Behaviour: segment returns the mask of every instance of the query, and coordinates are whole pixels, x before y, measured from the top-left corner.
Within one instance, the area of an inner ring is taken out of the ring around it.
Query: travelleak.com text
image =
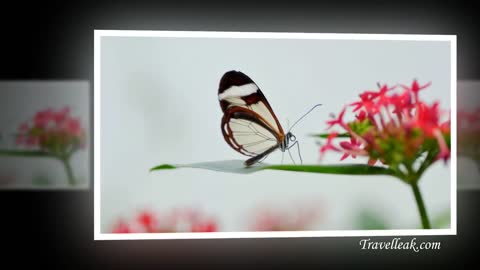
[[[409,241],[404,241],[400,238],[394,238],[390,241],[374,241],[369,238],[367,239],[363,239],[359,241],[359,246],[360,244],[361,249],[368,250],[413,250],[414,252],[418,252],[421,250],[438,250],[442,247],[440,242],[418,242],[416,238],[413,238]]]

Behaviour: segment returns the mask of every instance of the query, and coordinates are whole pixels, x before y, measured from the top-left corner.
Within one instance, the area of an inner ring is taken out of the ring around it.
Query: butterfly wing
[[[279,146],[279,140],[276,133],[262,120],[260,115],[252,111],[242,107],[236,106],[227,110],[222,119],[222,131],[225,141],[235,150],[247,156],[257,156],[270,148],[275,146]]]
[[[278,148],[283,141],[285,136],[282,128],[270,105],[260,89],[248,76],[241,72],[237,71],[229,71],[221,77],[218,95],[221,108],[224,113],[222,120],[222,131],[225,141],[235,150],[245,155],[254,157],[246,162],[246,164],[254,163]]]

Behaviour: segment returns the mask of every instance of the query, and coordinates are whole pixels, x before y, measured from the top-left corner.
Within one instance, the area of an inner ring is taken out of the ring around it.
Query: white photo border
[[[221,31],[167,31],[145,30],[94,30],[94,147],[94,240],[134,240],[157,239],[214,239],[237,238],[280,238],[303,237],[343,237],[376,236],[416,236],[439,235],[457,235],[457,230],[457,126],[457,100],[456,96],[457,78],[457,35],[392,34],[318,33],[282,32],[243,32]],[[101,88],[100,57],[101,37],[167,37],[190,38],[243,38],[274,39],[313,39],[336,40],[382,40],[415,41],[450,41],[451,69],[451,143],[450,208],[451,217],[449,229],[415,229],[393,230],[343,230],[254,232],[207,232],[189,233],[185,232],[171,233],[131,233],[125,234],[101,233],[100,222],[100,172],[101,160],[100,143],[101,125],[100,120]]]

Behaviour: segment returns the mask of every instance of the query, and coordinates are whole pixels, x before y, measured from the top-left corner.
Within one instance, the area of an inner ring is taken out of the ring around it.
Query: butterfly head
[[[286,137],[287,141],[292,142],[292,143],[296,141],[296,139],[295,135],[294,135],[290,132],[289,131],[286,135]]]
[[[288,132],[285,136],[283,141],[280,146],[281,150],[284,151],[288,149],[290,144],[290,143],[294,143],[296,141],[296,137],[290,132]]]

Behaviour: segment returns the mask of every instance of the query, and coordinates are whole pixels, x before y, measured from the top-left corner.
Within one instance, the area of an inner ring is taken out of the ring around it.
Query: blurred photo
[[[90,182],[90,155],[89,151],[90,143],[90,88],[88,81],[52,81],[48,80],[38,81],[0,81],[0,90],[2,97],[0,104],[0,189],[33,189],[37,190],[46,189],[63,189],[67,190],[88,189]]]

